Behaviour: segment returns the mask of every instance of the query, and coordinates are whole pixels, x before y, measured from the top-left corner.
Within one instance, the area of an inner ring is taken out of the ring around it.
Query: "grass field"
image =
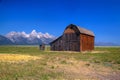
[[[77,52],[65,52],[59,51],[61,52],[55,51],[50,51],[48,46],[45,51],[40,51],[38,47],[39,46],[0,46],[0,80],[76,80],[74,79],[81,80],[119,80],[120,78],[120,47],[96,47],[94,51],[90,52],[81,52],[83,53]]]

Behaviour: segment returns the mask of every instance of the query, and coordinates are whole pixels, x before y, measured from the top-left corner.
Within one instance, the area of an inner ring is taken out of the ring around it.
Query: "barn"
[[[51,50],[56,51],[81,51],[79,52],[84,51],[90,51],[94,49],[94,40],[95,36],[93,32],[89,30],[82,28],[73,24],[71,24],[67,26],[64,31],[62,35],[52,42],[50,43],[51,47]]]

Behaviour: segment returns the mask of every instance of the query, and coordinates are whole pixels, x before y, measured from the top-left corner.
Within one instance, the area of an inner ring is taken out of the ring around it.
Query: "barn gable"
[[[91,31],[86,29],[79,26],[73,25],[75,24],[71,24],[67,26],[64,32],[65,34],[65,31],[69,28],[73,29],[76,33],[80,34],[80,33],[92,36],[94,36],[94,33]]]

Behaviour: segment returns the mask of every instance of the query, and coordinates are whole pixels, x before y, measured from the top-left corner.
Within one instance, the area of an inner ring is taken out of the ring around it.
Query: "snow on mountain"
[[[50,33],[46,33],[36,32],[36,30],[32,30],[32,32],[28,34],[23,31],[24,32],[16,32],[14,31],[10,32],[6,35],[4,35],[14,43],[17,44],[42,44],[40,43],[48,44],[56,38],[54,36],[49,34]]]

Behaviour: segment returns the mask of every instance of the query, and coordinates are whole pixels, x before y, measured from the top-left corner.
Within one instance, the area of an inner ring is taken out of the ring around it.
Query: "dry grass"
[[[54,52],[59,53],[79,53],[81,52],[71,51],[45,51],[47,52],[51,52],[56,53]]]
[[[102,48],[104,47],[97,48],[96,47],[94,51],[82,52],[83,53],[78,52],[64,51],[65,52],[59,51],[41,51],[37,48],[39,47],[26,47],[6,46],[1,46],[0,49],[0,80],[107,80],[119,80],[120,78],[120,48]],[[13,62],[15,64],[10,64]]]
[[[27,55],[15,54],[0,54],[0,62],[6,62],[15,63],[22,62],[26,62],[30,60],[33,60],[40,59],[40,57]]]
[[[52,52],[65,53],[109,53],[109,51],[102,51],[94,50],[92,51],[84,51],[80,52],[72,51],[45,51],[48,52]]]
[[[74,58],[73,57],[69,58],[59,56],[55,58],[51,61],[50,59],[48,63],[47,61],[47,66],[52,68],[54,70],[58,72],[63,72],[65,76],[65,78],[69,79],[67,80],[72,80],[76,79],[85,80],[83,79],[87,80],[85,79],[96,80],[104,79],[108,76],[111,75],[112,71],[113,72],[111,68],[105,67],[104,66],[91,63],[89,61],[85,61],[77,60]]]
[[[91,53],[109,53],[109,51],[97,51],[93,50],[95,51],[91,51]]]
[[[81,53],[109,53],[109,51],[101,51],[96,50],[92,51],[84,51]]]

